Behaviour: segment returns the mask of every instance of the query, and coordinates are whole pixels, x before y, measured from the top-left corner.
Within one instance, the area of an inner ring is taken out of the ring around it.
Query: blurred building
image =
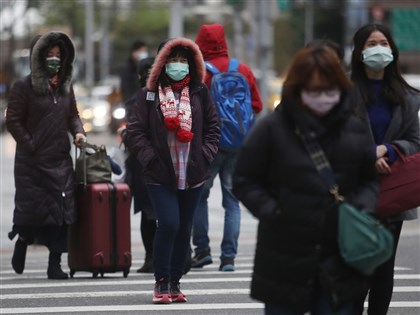
[[[389,0],[367,0],[371,17],[373,21],[387,25],[391,30],[397,45],[400,51],[400,56],[402,71],[406,73],[416,73],[420,74],[420,0],[401,0],[397,1]]]

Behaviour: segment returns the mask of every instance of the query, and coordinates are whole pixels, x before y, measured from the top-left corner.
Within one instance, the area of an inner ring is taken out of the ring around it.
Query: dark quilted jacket
[[[69,134],[84,133],[83,127],[77,111],[75,97],[70,83],[72,64],[74,57],[74,48],[70,40],[64,33],[52,32],[40,38],[32,49],[31,62],[32,74],[16,82],[11,91],[8,104],[6,122],[8,129],[16,141],[15,166],[14,170],[16,191],[15,198],[14,223],[18,225],[60,225],[64,223],[71,224],[75,221],[74,186],[74,176],[73,165],[70,153],[71,147]],[[65,50],[62,54],[63,62],[60,87],[53,93],[48,88],[48,77],[43,62],[47,48],[56,41],[61,41]]]
[[[359,289],[363,289],[366,283],[364,277],[344,265],[339,257],[337,243],[337,207],[322,178],[317,171],[302,142],[295,132],[296,125],[302,132],[315,136],[325,152],[335,174],[335,180],[346,199],[361,209],[375,210],[377,187],[374,164],[375,158],[367,129],[359,119],[350,115],[347,102],[341,103],[324,120],[318,120],[296,104],[284,101],[279,109],[260,120],[247,138],[240,153],[233,179],[233,191],[240,201],[260,220],[251,291],[252,297],[267,303],[280,305],[303,312],[308,311],[315,290],[320,290],[320,282],[336,305],[355,299]],[[333,281],[329,285],[322,276],[326,261],[335,260],[327,274]]]

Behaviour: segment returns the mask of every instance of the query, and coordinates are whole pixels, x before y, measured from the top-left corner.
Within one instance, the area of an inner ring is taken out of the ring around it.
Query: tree
[[[165,39],[167,36],[169,16],[169,10],[164,2],[153,3],[146,1],[132,1],[104,0],[105,2],[98,0],[88,0],[95,1],[95,8],[94,25],[95,33],[100,30],[101,16],[100,5],[106,5],[106,9],[111,11],[109,24],[112,52],[111,70],[111,74],[117,75],[127,60],[131,43],[135,40],[140,39],[147,42],[153,53],[153,47],[157,47],[161,40]],[[45,18],[46,21],[44,25],[46,29],[54,27],[58,25],[66,25],[70,27],[72,31],[71,37],[82,45],[80,47],[83,51],[83,47],[85,32],[85,6],[84,1],[79,0],[71,1],[63,1],[45,0],[33,2],[33,6],[37,7]],[[99,50],[96,46],[95,52],[97,55]],[[98,36],[93,36],[99,41]],[[95,57],[95,61],[99,59]]]

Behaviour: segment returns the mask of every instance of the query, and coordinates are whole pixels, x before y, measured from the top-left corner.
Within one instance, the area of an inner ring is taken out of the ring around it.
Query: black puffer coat
[[[319,289],[320,282],[336,306],[354,299],[359,291],[365,287],[365,278],[345,265],[339,257],[337,243],[337,206],[326,185],[316,169],[302,142],[295,132],[296,126],[307,135],[311,134],[317,138],[331,164],[341,194],[359,209],[375,210],[377,188],[374,164],[375,156],[365,127],[362,122],[349,114],[349,105],[345,102],[340,103],[322,120],[315,118],[302,107],[284,100],[278,110],[261,119],[250,133],[240,152],[233,178],[233,191],[240,201],[260,220],[251,291],[251,296],[266,303],[279,305],[300,311],[308,311],[315,291]],[[335,276],[333,283],[327,283],[325,278],[321,278],[321,267],[331,260],[333,263],[326,274]]]
[[[14,224],[23,226],[60,225],[64,223],[71,224],[75,221],[74,184],[74,176],[73,165],[70,153],[71,146],[69,136],[69,132],[73,135],[84,132],[78,113],[74,94],[71,84],[72,65],[74,58],[74,46],[66,34],[58,32],[51,32],[40,37],[33,47],[31,57],[31,74],[15,83],[11,91],[8,104],[6,121],[7,127],[17,143],[14,170],[16,191],[15,198]],[[60,44],[62,65],[59,75],[60,79],[59,87],[54,91],[50,90],[45,63],[46,53],[51,44]]]

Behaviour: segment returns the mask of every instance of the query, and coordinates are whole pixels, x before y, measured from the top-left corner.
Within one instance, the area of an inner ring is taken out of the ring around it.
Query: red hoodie
[[[202,25],[199,30],[197,37],[195,41],[199,47],[203,55],[205,61],[211,62],[219,71],[224,72],[228,71],[229,59],[227,45],[225,37],[224,27],[220,24],[211,24],[209,25]],[[241,74],[243,74],[249,83],[252,101],[252,106],[255,113],[259,113],[262,109],[263,105],[255,78],[251,70],[247,65],[240,63],[238,70]],[[207,70],[205,80],[206,85],[210,88],[212,74]]]

